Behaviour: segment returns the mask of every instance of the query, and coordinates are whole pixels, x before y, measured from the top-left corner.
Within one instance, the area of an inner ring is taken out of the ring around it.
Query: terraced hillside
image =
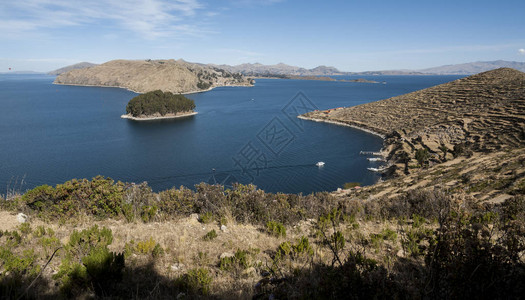
[[[333,121],[363,128],[385,135],[385,149],[388,160],[398,164],[394,171],[404,170],[408,173],[408,165],[403,166],[398,163],[409,164],[415,162],[415,154],[418,149],[427,149],[431,162],[442,162],[460,154],[474,152],[488,153],[507,148],[519,148],[525,146],[525,73],[509,68],[501,68],[422,90],[384,100],[343,109],[310,112],[301,117],[321,121]],[[412,160],[407,162],[407,153]]]

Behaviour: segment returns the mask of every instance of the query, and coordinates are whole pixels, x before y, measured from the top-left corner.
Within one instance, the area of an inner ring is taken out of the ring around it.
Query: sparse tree
[[[429,153],[427,149],[425,148],[421,148],[416,151],[415,157],[421,167],[423,167],[428,161],[429,157]]]

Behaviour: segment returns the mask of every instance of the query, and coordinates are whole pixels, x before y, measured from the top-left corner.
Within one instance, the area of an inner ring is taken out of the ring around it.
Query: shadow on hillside
[[[35,279],[22,275],[9,273],[0,280],[0,299],[60,299],[83,298],[110,298],[133,299],[154,299],[173,298],[182,293],[190,296],[199,290],[193,290],[191,285],[182,277],[179,279],[171,279],[158,273],[154,266],[154,262],[152,261],[144,265],[131,268],[128,267],[124,269],[121,276],[114,276],[110,278],[113,275],[111,271],[106,272],[102,272],[98,275],[104,279],[104,282],[99,282],[94,278],[84,281],[73,279],[66,285],[66,290],[58,288],[60,281],[51,281],[43,277],[39,277]]]

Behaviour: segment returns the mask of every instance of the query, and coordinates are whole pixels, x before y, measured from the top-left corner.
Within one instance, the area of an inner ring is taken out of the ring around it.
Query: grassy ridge
[[[53,187],[40,186],[20,196],[0,200],[3,210],[23,211],[31,217],[68,225],[54,229],[24,223],[16,229],[2,232],[0,239],[0,286],[3,297],[27,296],[32,297],[122,297],[159,298],[180,295],[191,297],[247,298],[251,297],[304,298],[447,298],[470,297],[495,298],[518,297],[525,292],[519,283],[525,281],[525,198],[519,194],[498,205],[481,204],[467,195],[451,194],[447,189],[419,190],[409,192],[395,199],[384,198],[372,201],[350,200],[322,193],[305,196],[267,193],[251,185],[236,185],[232,190],[216,185],[199,184],[194,191],[183,187],[155,193],[145,184],[127,184],[99,176],[89,180],[73,180]],[[119,220],[123,227],[147,227],[147,223],[161,224],[176,221],[173,226],[194,226],[186,219],[193,213],[199,214],[200,227],[215,228],[181,244],[159,243],[161,234],[155,232],[142,240],[122,240],[119,227],[89,226],[72,230],[80,218],[88,218],[90,224],[111,224],[107,220]],[[252,248],[240,239],[219,230],[221,225],[226,225],[231,229],[253,227],[264,248]],[[177,253],[190,251],[194,251],[175,274],[164,271],[166,262],[179,261]],[[55,249],[59,249],[52,264],[54,273],[38,277]],[[212,254],[215,248],[230,249],[231,254]],[[198,247],[185,249],[185,243],[197,243]],[[54,282],[57,287],[48,289]]]

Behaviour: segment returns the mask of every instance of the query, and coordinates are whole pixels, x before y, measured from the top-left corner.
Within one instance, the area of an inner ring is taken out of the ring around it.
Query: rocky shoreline
[[[164,116],[149,116],[135,117],[131,115],[127,114],[121,116],[122,119],[127,119],[135,121],[146,121],[159,120],[172,119],[188,117],[193,116],[198,114],[198,112],[188,112],[190,113],[174,114],[168,114]]]
[[[92,87],[113,88],[118,88],[127,90],[137,94],[142,94],[145,92],[136,91],[126,87],[118,86],[98,85],[78,84],[74,84],[60,83],[54,82],[51,84],[62,85],[71,86]],[[181,93],[179,94],[185,95],[201,93],[207,92],[212,90],[216,88],[225,87],[253,87],[253,85],[226,85],[224,86],[214,86],[204,90],[200,90],[190,91]]]
[[[296,118],[317,122],[320,122],[342,126],[349,127],[363,131],[373,135],[375,135],[383,139],[385,139],[385,135],[364,127],[355,125],[348,122],[339,121],[326,119],[318,118],[308,117],[304,115],[301,115]]]

